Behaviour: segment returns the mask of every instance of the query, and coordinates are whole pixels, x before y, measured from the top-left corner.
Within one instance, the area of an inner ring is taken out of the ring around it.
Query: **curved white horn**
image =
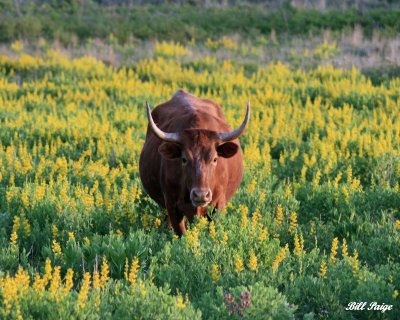
[[[165,132],[158,128],[156,124],[155,124],[151,114],[150,107],[147,101],[146,100],[147,114],[149,123],[152,130],[155,135],[162,140],[170,142],[174,142],[179,143],[180,139],[179,134],[175,133],[169,133]]]
[[[247,105],[247,109],[245,117],[240,127],[237,129],[233,131],[225,133],[219,133],[219,138],[223,141],[230,141],[235,139],[241,136],[244,131],[249,120],[250,114],[250,100]]]

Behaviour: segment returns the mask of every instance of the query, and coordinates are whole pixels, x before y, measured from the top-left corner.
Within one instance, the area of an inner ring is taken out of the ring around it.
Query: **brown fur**
[[[208,187],[212,192],[212,199],[210,204],[213,208],[224,209],[225,205],[240,185],[243,173],[242,162],[242,153],[238,139],[222,144],[218,137],[217,132],[228,132],[232,130],[226,123],[220,106],[212,100],[198,98],[180,89],[172,99],[156,107],[152,112],[152,117],[159,128],[166,132],[177,132],[181,134],[181,145],[165,142],[156,137],[150,128],[147,129],[146,140],[140,158],[139,166],[142,183],[151,198],[168,211],[170,223],[178,236],[185,232],[184,215],[191,222],[195,215],[206,216],[206,208],[194,207],[189,198],[190,188],[197,187],[201,188]],[[182,165],[182,153],[187,159],[187,163]],[[217,156],[217,162],[213,164],[213,159]]]

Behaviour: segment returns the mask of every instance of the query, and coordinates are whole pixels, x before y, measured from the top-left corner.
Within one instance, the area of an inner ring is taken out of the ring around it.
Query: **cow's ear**
[[[225,158],[229,158],[235,155],[237,152],[239,148],[238,145],[232,142],[228,142],[221,144],[217,147],[217,151],[218,155]]]
[[[165,142],[159,146],[158,151],[165,159],[170,160],[178,158],[180,158],[182,154],[181,146],[175,143]]]

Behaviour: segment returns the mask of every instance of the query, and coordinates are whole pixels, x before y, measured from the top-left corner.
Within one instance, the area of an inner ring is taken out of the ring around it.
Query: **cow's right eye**
[[[182,164],[186,164],[187,163],[187,159],[184,157],[182,157]]]

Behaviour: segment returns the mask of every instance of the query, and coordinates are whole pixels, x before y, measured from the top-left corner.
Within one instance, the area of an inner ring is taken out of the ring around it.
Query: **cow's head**
[[[190,199],[194,207],[206,207],[212,200],[212,191],[217,183],[217,175],[219,158],[229,158],[234,156],[237,152],[239,148],[238,144],[232,141],[239,137],[244,131],[249,119],[250,111],[250,104],[248,103],[245,117],[240,127],[234,131],[228,132],[218,132],[201,129],[187,129],[182,132],[172,133],[168,133],[161,130],[157,127],[152,118],[149,105],[147,103],[147,114],[150,127],[156,136],[165,142],[160,145],[158,150],[163,157],[168,160],[180,160],[181,164],[181,176],[186,188],[190,193]]]

